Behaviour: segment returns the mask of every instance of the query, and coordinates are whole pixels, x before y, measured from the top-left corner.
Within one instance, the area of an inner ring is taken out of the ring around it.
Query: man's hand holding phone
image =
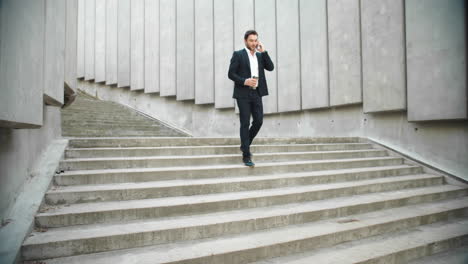
[[[265,50],[265,46],[264,48],[263,42],[262,44],[259,40],[258,43],[256,47],[256,49],[260,52],[264,52]]]

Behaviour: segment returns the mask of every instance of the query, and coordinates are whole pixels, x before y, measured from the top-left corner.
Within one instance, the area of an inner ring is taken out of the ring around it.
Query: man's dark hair
[[[254,35],[258,36],[258,33],[254,30],[249,30],[245,32],[244,36],[244,40],[247,40],[249,36],[250,35]]]

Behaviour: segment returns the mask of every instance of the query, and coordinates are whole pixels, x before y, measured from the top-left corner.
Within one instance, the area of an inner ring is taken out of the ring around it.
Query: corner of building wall
[[[53,177],[61,159],[63,158],[64,152],[68,144],[68,139],[58,139],[52,141],[46,149],[40,155],[32,168],[30,176],[23,185],[20,192],[12,205],[4,217],[9,220],[9,223],[0,228],[0,256],[0,263],[18,263],[21,259],[20,250],[24,240],[34,227],[34,218],[42,203],[46,192],[49,188],[52,182]]]

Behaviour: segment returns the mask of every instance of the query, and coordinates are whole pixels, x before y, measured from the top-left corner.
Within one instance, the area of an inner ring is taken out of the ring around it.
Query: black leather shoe
[[[255,165],[250,158],[251,157],[243,157],[243,161],[245,165],[250,167],[254,167]]]

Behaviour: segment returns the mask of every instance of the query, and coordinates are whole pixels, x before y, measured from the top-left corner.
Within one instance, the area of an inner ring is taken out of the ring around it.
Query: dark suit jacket
[[[250,67],[250,63],[248,55],[246,49],[242,49],[234,52],[232,56],[228,73],[228,77],[234,82],[234,87],[233,98],[248,98],[249,86],[244,85],[245,80],[252,77]],[[268,95],[268,89],[264,70],[273,71],[274,65],[267,51],[261,53],[259,52],[256,53],[258,64],[259,75],[258,86],[257,88],[260,96]]]

